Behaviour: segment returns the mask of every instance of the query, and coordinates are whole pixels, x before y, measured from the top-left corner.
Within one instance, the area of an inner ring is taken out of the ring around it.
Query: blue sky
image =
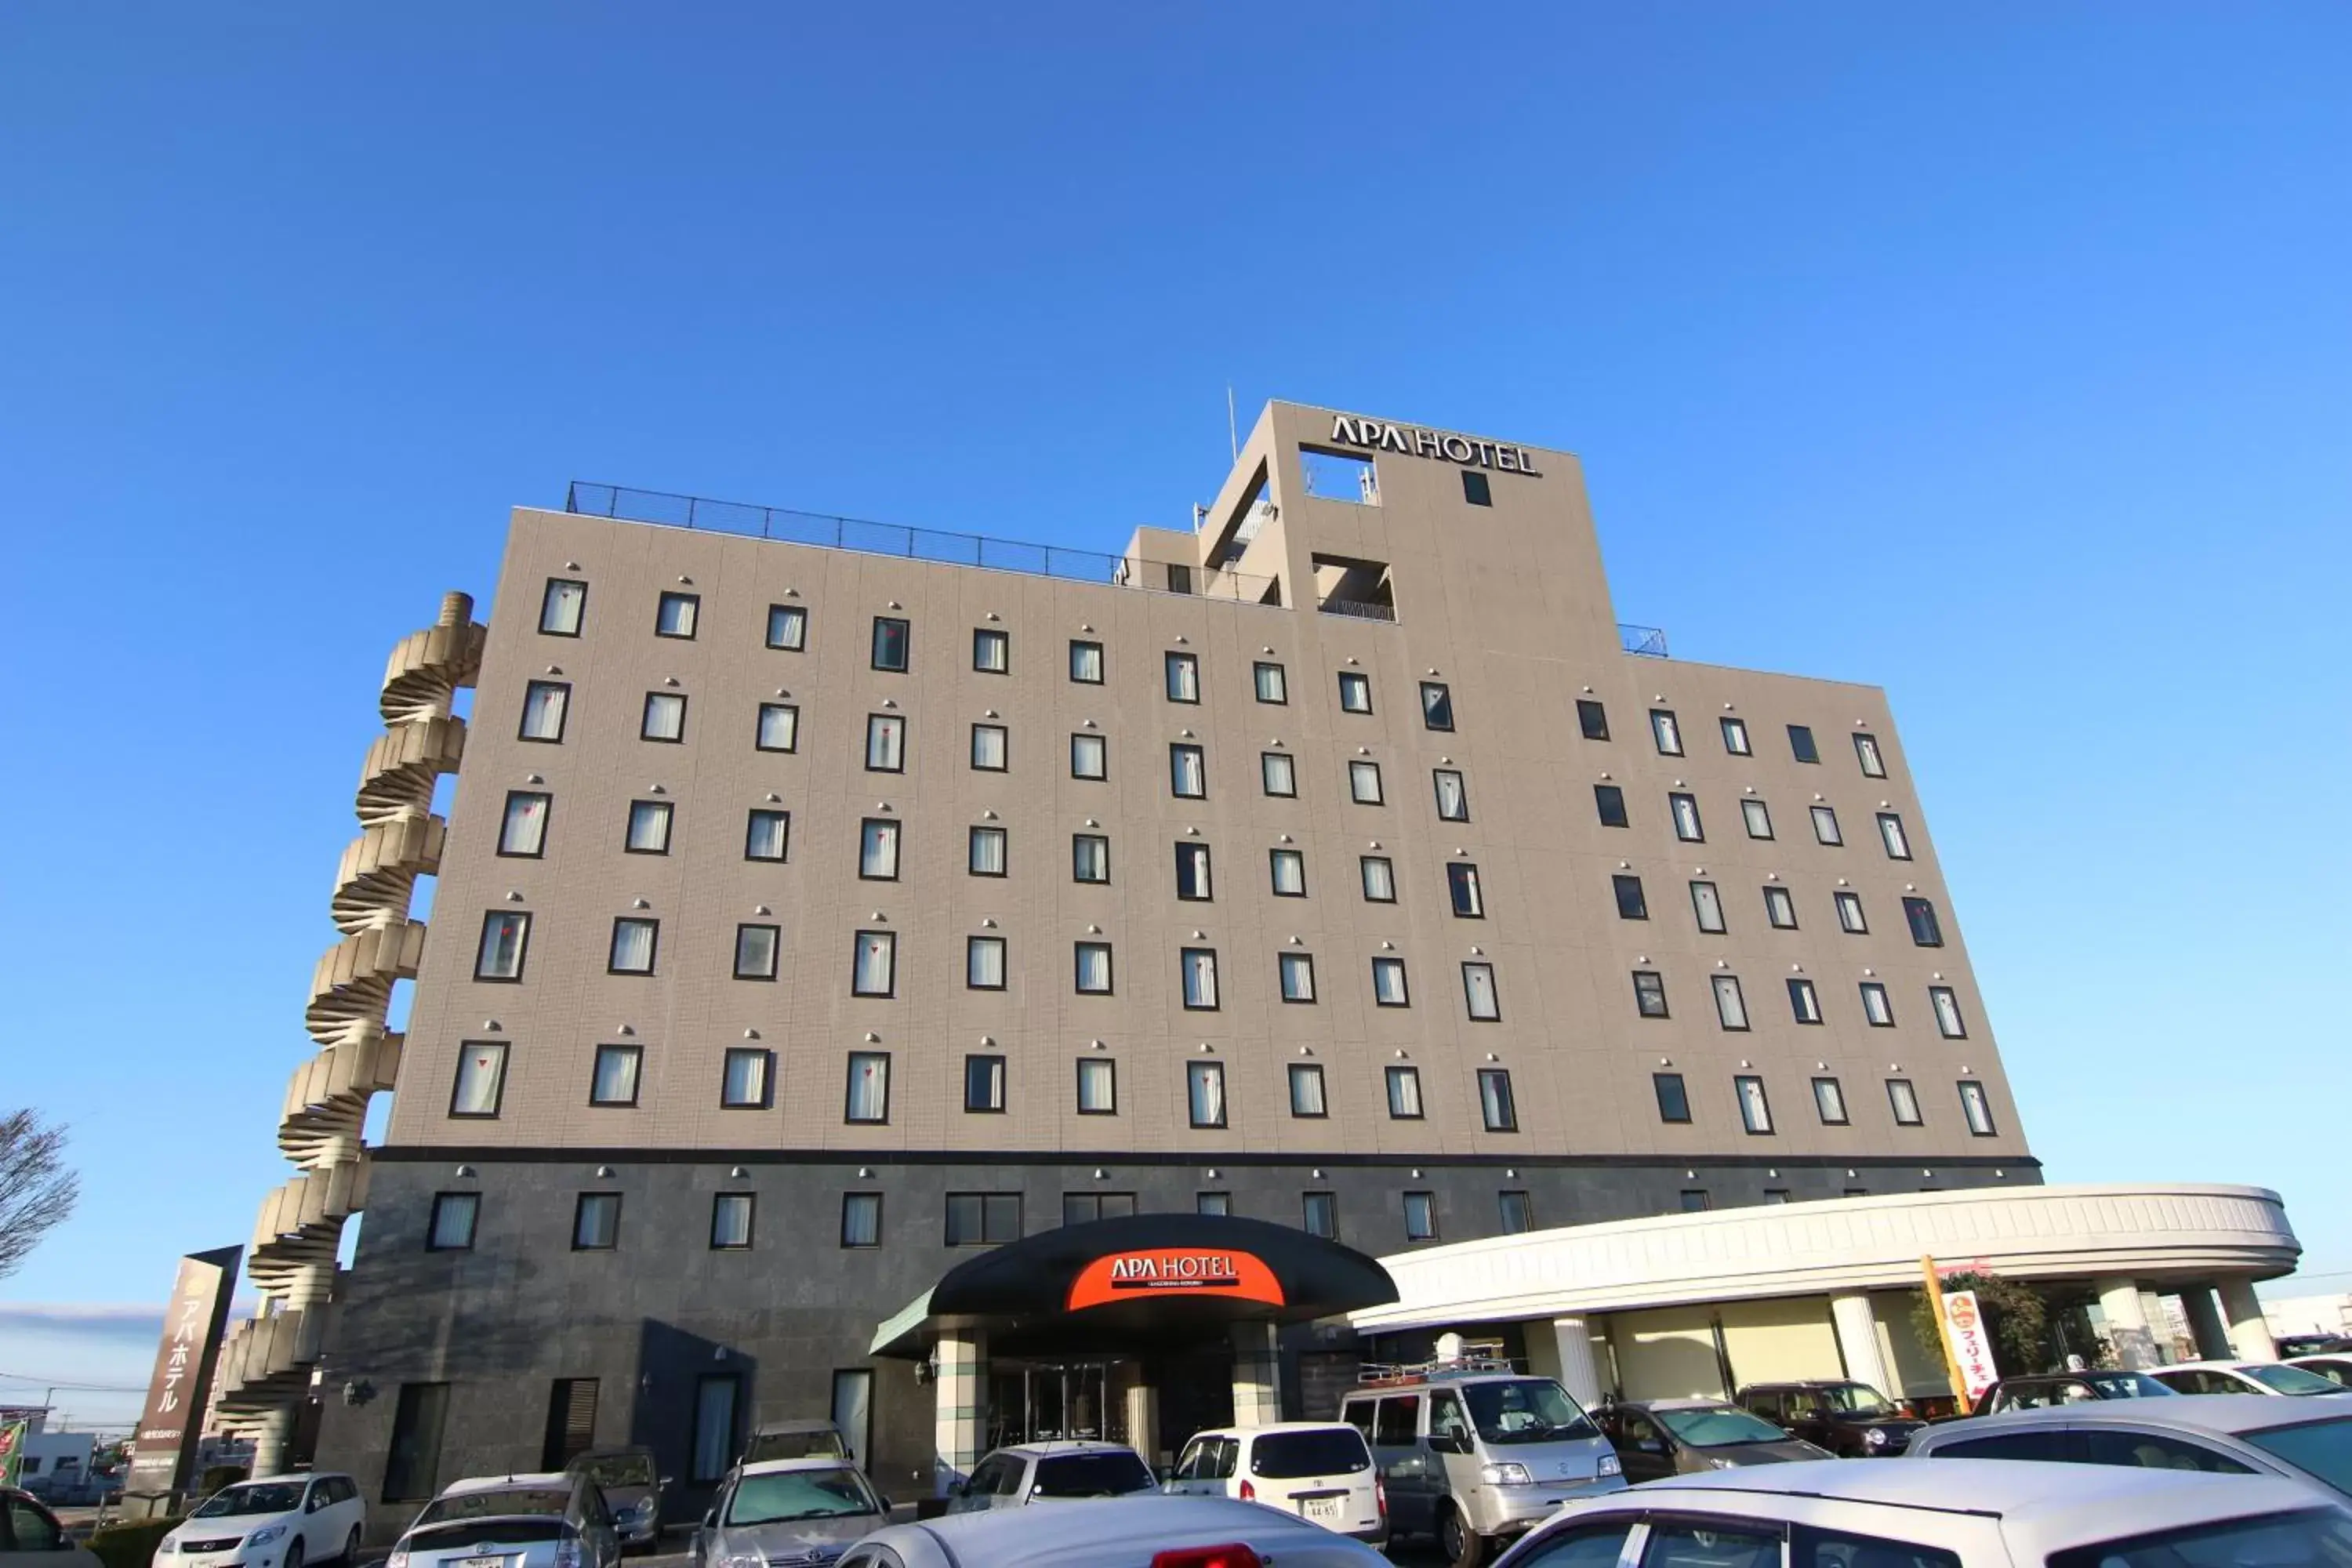
[[[1311,400],[1581,452],[1622,617],[1668,627],[1678,657],[1875,681],[1889,688],[2032,1142],[2053,1180],[2178,1177],[2263,1182],[2285,1193],[2316,1270],[2352,1270],[2333,1124],[2342,1075],[2347,718],[2338,603],[2350,555],[2352,13],[2337,5],[1258,7],[501,5],[106,7],[25,0],[0,9],[0,585],[17,699],[0,857],[0,1096],[69,1120],[88,1192],[80,1216],[5,1283],[0,1303],[127,1309],[162,1300],[178,1252],[242,1239],[280,1164],[270,1134],[287,1075],[309,1049],[299,1016],[385,653],[453,585],[488,593],[509,504],[557,502],[574,476],[1114,550],[1139,521],[1181,525],[1226,466],[1224,396]],[[60,1351],[0,1316],[0,1374],[56,1375]]]

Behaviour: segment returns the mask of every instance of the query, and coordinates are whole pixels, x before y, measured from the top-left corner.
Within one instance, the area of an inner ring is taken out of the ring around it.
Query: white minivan
[[[1385,1490],[1363,1434],[1345,1422],[1300,1422],[1224,1428],[1199,1433],[1188,1443],[1164,1490],[1172,1494],[1225,1496],[1279,1508],[1328,1529],[1379,1545],[1388,1535]]]

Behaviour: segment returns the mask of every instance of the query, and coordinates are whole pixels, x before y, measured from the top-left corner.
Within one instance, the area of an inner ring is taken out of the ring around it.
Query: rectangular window
[[[1684,1079],[1681,1073],[1661,1072],[1653,1074],[1654,1090],[1662,1123],[1688,1124],[1692,1119]]]
[[[1166,566],[1167,589],[1171,594],[1191,595],[1194,592],[1192,567],[1183,563],[1169,563]]]
[[[551,578],[545,581],[540,630],[542,634],[575,637],[581,635],[588,584],[581,581]]]
[[[1575,702],[1582,738],[1590,741],[1607,742],[1611,737],[1604,703],[1591,699],[1580,699]]]
[[[1258,661],[1254,664],[1255,696],[1258,702],[1272,704],[1286,704],[1286,677],[1285,667],[1278,663]]]
[[[1302,1194],[1302,1224],[1307,1234],[1328,1240],[1337,1240],[1338,1229],[1335,1194],[1326,1192],[1309,1192]]]
[[[1703,842],[1705,837],[1699,812],[1693,795],[1683,793],[1671,793],[1669,797],[1672,816],[1677,839],[1689,842]]]
[[[1893,1117],[1898,1126],[1917,1126],[1924,1122],[1912,1080],[1897,1078],[1885,1080]]]
[[[1104,1057],[1079,1058],[1076,1062],[1076,1110],[1081,1115],[1114,1115],[1117,1110],[1115,1061]]]
[[[1106,942],[1080,942],[1074,944],[1075,981],[1076,992],[1081,994],[1110,994],[1113,991],[1113,952],[1111,944]]]
[[[1449,687],[1443,683],[1424,681],[1419,684],[1425,728],[1432,731],[1450,731],[1455,729]]]
[[[1841,929],[1850,934],[1866,934],[1868,930],[1863,904],[1859,895],[1850,890],[1840,889],[1833,892],[1833,901]]]
[[[1736,717],[1725,716],[1718,721],[1724,743],[1728,754],[1742,756],[1752,755],[1752,749],[1747,728],[1743,720]]]
[[[1007,831],[1002,827],[973,826],[968,831],[968,873],[974,876],[1002,877],[1007,874],[1008,847]]]
[[[744,858],[751,860],[783,861],[787,857],[790,813],[778,809],[752,808],[748,815]]]
[[[630,1107],[637,1103],[642,1061],[642,1047],[635,1045],[600,1045],[596,1049],[592,1075],[590,1103],[594,1107]]]
[[[1430,1241],[1437,1238],[1437,1231],[1433,1193],[1429,1192],[1407,1192],[1402,1194],[1402,1205],[1407,1241]],[[1465,476],[1479,478],[1483,481],[1484,476]]]
[[[806,612],[803,607],[772,604],[768,615],[766,646],[771,649],[798,651],[804,648],[807,621]]]
[[[1391,903],[1397,901],[1392,860],[1383,856],[1360,856],[1360,875],[1364,899],[1368,901]]]
[[[1316,1064],[1294,1063],[1288,1067],[1287,1077],[1291,1114],[1296,1118],[1318,1119],[1328,1115],[1323,1068]]]
[[[1890,1027],[1895,1026],[1888,993],[1884,984],[1876,981],[1860,982],[1860,996],[1866,1021],[1871,1026]]]
[[[1451,821],[1470,821],[1463,774],[1458,770],[1442,769],[1432,770],[1437,811],[1440,819]]]
[[[1482,472],[1465,468],[1460,471],[1466,504],[1491,508],[1491,487],[1488,476]]]
[[[653,919],[619,916],[614,921],[608,957],[608,972],[617,974],[650,974],[655,973],[659,921]]]
[[[722,1478],[739,1450],[737,1418],[741,1380],[734,1374],[705,1374],[697,1379],[689,1479],[696,1484],[715,1483]]]
[[[493,911],[485,912],[474,978],[481,981],[519,982],[522,977],[531,917],[529,913]]]
[[[1864,732],[1857,732],[1853,736],[1854,747],[1861,771],[1866,777],[1884,778],[1887,776],[1882,755],[1874,736]]]
[[[1196,1214],[1213,1216],[1225,1216],[1231,1214],[1231,1194],[1224,1192],[1204,1192],[1196,1193]]]
[[[1368,715],[1373,711],[1369,675],[1355,671],[1340,671],[1338,677],[1340,702],[1343,711]]]
[[[1187,1010],[1215,1010],[1219,1007],[1216,972],[1216,955],[1213,950],[1184,948],[1180,954],[1182,985],[1183,1005]]]
[[[1692,902],[1698,929],[1703,932],[1720,934],[1726,932],[1727,928],[1718,889],[1712,881],[1696,880],[1689,884]]]
[[[1915,944],[1925,947],[1937,947],[1942,945],[1939,922],[1933,903],[1925,899],[1917,897],[1905,897],[1902,901],[1906,920]]]
[[[1785,1205],[1790,1202],[1790,1194],[1789,1189],[1768,1189],[1763,1190],[1763,1203],[1768,1205]]]
[[[1261,753],[1262,787],[1265,795],[1271,797],[1295,798],[1297,793],[1294,759],[1286,753],[1269,752]]]
[[[905,766],[905,719],[899,715],[869,714],[866,730],[866,767],[867,771],[903,773]]]
[[[1879,813],[1876,818],[1884,847],[1890,859],[1907,860],[1912,858],[1903,824],[1898,815],[1891,813]]]
[[[1653,708],[1649,715],[1656,749],[1661,755],[1684,755],[1684,749],[1675,711]]]
[[[884,1124],[888,1121],[890,1058],[887,1052],[850,1052],[847,1062],[845,1121],[853,1124]]]
[[[662,855],[668,853],[673,811],[672,803],[639,800],[630,803],[625,837],[625,852]]]
[[[1403,960],[1391,957],[1377,957],[1372,960],[1372,973],[1376,1005],[1386,1007],[1403,1007],[1410,1005],[1405,964]]]
[[[1810,727],[1797,724],[1789,724],[1787,731],[1794,759],[1800,763],[1818,763],[1820,760],[1818,751]]]
[[[887,997],[895,995],[895,932],[861,930],[856,933],[854,950],[853,995]]]
[[[1491,963],[1481,961],[1467,961],[1461,964],[1467,1016],[1471,1021],[1500,1021],[1497,984]]]
[[[1187,902],[1208,902],[1214,897],[1209,879],[1209,847],[1204,844],[1180,844],[1176,848],[1176,895]]]
[[[1107,778],[1107,742],[1103,736],[1086,733],[1073,733],[1070,738],[1070,774],[1075,779],[1102,780]]]
[[[1073,836],[1073,880],[1076,882],[1108,884],[1110,878],[1108,837],[1081,833]]]
[[[867,818],[861,823],[861,845],[858,874],[861,879],[897,879],[898,873],[898,853],[900,826],[896,820]]]
[[[1931,986],[1929,992],[1932,1008],[1937,1020],[1939,1035],[1947,1038],[1966,1038],[1967,1034],[1954,989],[1948,986]]]
[[[1135,1194],[1129,1193],[1066,1192],[1063,1196],[1061,1223],[1065,1226],[1090,1223],[1101,1219],[1133,1216],[1137,1211]]]
[[[722,1193],[714,1194],[709,1245],[714,1251],[749,1249],[752,1244],[754,1205],[754,1194],[747,1193]]]
[[[1768,884],[1762,890],[1769,925],[1775,929],[1792,930],[1799,929],[1794,897],[1785,887]]]
[[[1375,763],[1359,760],[1349,762],[1349,767],[1351,798],[1358,804],[1382,805],[1383,798],[1379,765]]]
[[[1009,634],[1001,629],[974,628],[972,643],[972,668],[977,673],[1009,674]]]
[[[1514,1097],[1509,1071],[1500,1068],[1481,1068],[1477,1074],[1483,1121],[1486,1131],[1516,1131],[1517,1127]]]
[[[1104,650],[1101,642],[1073,640],[1068,645],[1069,678],[1074,683],[1102,684],[1104,680]]]
[[[646,694],[641,721],[641,739],[649,742],[667,743],[682,743],[687,707],[687,698],[679,693],[649,692]]]
[[[1521,1190],[1504,1190],[1497,1193],[1499,1230],[1503,1234],[1524,1234],[1534,1228],[1530,1194]]]
[[[873,1193],[845,1193],[843,1196],[839,1245],[846,1249],[879,1247],[883,1194]]]
[[[1188,1106],[1190,1125],[1194,1128],[1223,1128],[1226,1126],[1223,1067],[1221,1063],[1195,1061],[1187,1065]]]
[[[1758,1076],[1739,1075],[1734,1079],[1744,1129],[1750,1135],[1769,1135],[1773,1131],[1769,1104],[1762,1079]]]
[[[971,729],[970,766],[976,771],[1007,771],[1009,764],[1009,731],[1003,725],[974,723]]]
[[[1277,848],[1269,851],[1271,892],[1277,897],[1304,898],[1307,894],[1302,851]]]
[[[478,1195],[472,1193],[442,1193],[435,1195],[429,1217],[426,1242],[426,1250],[468,1250],[473,1245],[479,1205]]]
[[[1640,1017],[1663,1019],[1670,1016],[1662,974],[1658,972],[1636,970],[1632,975],[1637,1004],[1637,1013]]]
[[[1813,1095],[1821,1121],[1825,1125],[1840,1126],[1848,1124],[1849,1120],[1839,1079],[1833,1077],[1816,1077],[1811,1081]]]
[[[1795,1023],[1817,1026],[1824,1022],[1814,983],[1809,979],[1792,977],[1786,982]]]
[[[520,741],[555,743],[563,740],[571,686],[567,683],[534,680],[527,685],[518,735]]]
[[[1278,955],[1278,975],[1281,998],[1286,1003],[1312,1004],[1316,999],[1312,956],[1307,954],[1286,952]]]
[[[1171,795],[1180,798],[1201,798],[1206,796],[1204,751],[1200,745],[1181,742],[1170,745],[1170,766]]]
[[[1417,1067],[1391,1065],[1385,1068],[1388,1111],[1392,1120],[1422,1120],[1423,1116],[1422,1093]]]
[[[975,935],[967,937],[967,988],[981,990],[1003,990],[1006,986],[1006,942],[1004,938]]]
[[[1685,1189],[1680,1192],[1680,1206],[1683,1213],[1700,1213],[1709,1211],[1712,1206],[1710,1194],[1706,1189]]]
[[[1447,863],[1446,870],[1453,913],[1459,918],[1484,918],[1483,898],[1477,867],[1473,862],[1455,861]]]
[[[1168,701],[1187,704],[1197,704],[1200,700],[1198,660],[1193,654],[1171,651],[1163,656],[1165,692]]]
[[[384,1502],[422,1502],[436,1494],[438,1461],[447,1407],[449,1385],[446,1383],[404,1384],[399,1390],[381,1494]]]
[[[501,857],[539,858],[543,854],[545,831],[551,805],[551,794],[516,791],[507,795],[497,853]]]
[[[1593,786],[1593,791],[1599,824],[1608,827],[1625,828],[1631,826],[1622,786],[1599,783]]]
[[[1743,798],[1740,804],[1746,831],[1751,838],[1769,840],[1774,837],[1767,803],[1758,798]]]
[[[734,978],[746,980],[774,981],[778,975],[780,946],[780,927],[775,924],[738,924],[735,950]]]
[[[698,619],[699,595],[668,591],[658,595],[656,635],[659,637],[690,640],[696,637]]]
[[[1005,1058],[1000,1055],[976,1054],[965,1057],[963,1109],[967,1113],[1001,1114],[1005,1109]]]
[[[754,747],[759,751],[775,752],[792,752],[796,751],[798,710],[794,705],[773,702],[761,702],[759,707]]]
[[[731,1047],[725,1052],[722,1066],[721,1107],[727,1109],[770,1109],[772,1105],[772,1052],[760,1047]]]
[[[1721,1026],[1727,1030],[1747,1030],[1748,1026],[1741,988],[1737,975],[1717,974],[1712,977],[1712,988]]]
[[[621,1194],[613,1193],[582,1193],[577,1195],[572,1245],[573,1250],[600,1250],[615,1248],[617,1243],[617,1228],[621,1205]]]
[[[1966,1121],[1971,1135],[1982,1137],[1997,1136],[1997,1131],[1985,1090],[1981,1083],[1974,1080],[1960,1080],[1958,1086]]]
[[[910,641],[910,624],[904,618],[876,616],[872,624],[870,665],[877,671],[905,672],[909,667]]]
[[[1810,808],[1812,825],[1818,843],[1827,846],[1836,847],[1843,845],[1842,832],[1833,809],[1826,805],[1814,805]]]
[[[1618,912],[1621,919],[1645,921],[1648,918],[1645,896],[1641,879],[1637,875],[1617,874],[1612,876],[1612,886]]]

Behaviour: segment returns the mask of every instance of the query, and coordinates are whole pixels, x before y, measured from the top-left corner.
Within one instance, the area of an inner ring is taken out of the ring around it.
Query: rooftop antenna
[[[1229,438],[1233,460],[1238,462],[1238,443],[1234,389],[1230,383],[1227,388]]]

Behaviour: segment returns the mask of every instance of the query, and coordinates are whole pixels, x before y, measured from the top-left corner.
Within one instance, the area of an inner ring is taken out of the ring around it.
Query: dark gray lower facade
[[[1719,1161],[1700,1166],[1568,1157],[1522,1162],[1344,1158],[1153,1163],[1111,1154],[1003,1162],[651,1150],[566,1152],[392,1148],[376,1151],[354,1266],[341,1280],[325,1363],[317,1464],[356,1475],[375,1508],[375,1534],[387,1539],[436,1488],[460,1477],[535,1469],[567,1444],[647,1444],[675,1484],[665,1514],[672,1523],[698,1516],[712,1482],[756,1422],[863,1410],[866,1466],[882,1490],[904,1501],[934,1489],[934,1397],[912,1363],[870,1356],[875,1329],[972,1251],[947,1241],[950,1194],[1018,1194],[1021,1233],[1062,1224],[1066,1200],[1132,1199],[1138,1211],[1192,1211],[1213,1193],[1236,1215],[1300,1226],[1308,1194],[1328,1194],[1339,1242],[1373,1256],[1500,1234],[1507,1210],[1537,1228],[1642,1217],[1683,1209],[2040,1182],[2032,1163],[1929,1156],[1925,1162]],[[1351,1337],[1322,1326],[1286,1336],[1286,1413],[1300,1415]],[[581,1194],[619,1194],[609,1248],[573,1246]],[[428,1247],[437,1195],[471,1195],[470,1245]],[[714,1206],[722,1194],[751,1196],[751,1246],[713,1247]],[[845,1194],[881,1195],[875,1245],[844,1245]],[[1434,1237],[1408,1237],[1406,1194],[1428,1194]],[[1139,1446],[1173,1447],[1187,1434],[1160,1431]],[[1297,1375],[1302,1351],[1318,1368]]]

